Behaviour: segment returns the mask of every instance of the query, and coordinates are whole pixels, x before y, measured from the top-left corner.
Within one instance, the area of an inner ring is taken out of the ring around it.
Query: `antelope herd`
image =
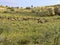
[[[21,18],[17,17],[0,17],[0,19],[5,19],[13,21],[24,21],[33,20],[38,22],[36,23],[44,23],[48,22],[48,20],[39,18],[33,18],[25,17]]]

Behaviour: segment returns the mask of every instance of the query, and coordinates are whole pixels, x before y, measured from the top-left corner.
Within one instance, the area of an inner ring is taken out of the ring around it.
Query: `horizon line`
[[[32,5],[28,6],[24,6],[23,5],[23,9],[25,7],[31,7],[31,6],[35,7],[39,7],[50,6],[56,5],[60,5],[60,4],[51,4],[49,5],[41,5],[37,6],[39,5],[36,6]],[[4,6],[13,7],[22,7],[22,6],[15,6],[4,5],[0,5],[0,6]]]

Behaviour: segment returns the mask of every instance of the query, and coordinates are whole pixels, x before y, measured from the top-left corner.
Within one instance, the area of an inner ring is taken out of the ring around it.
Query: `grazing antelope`
[[[23,18],[23,20],[27,21],[28,20],[30,19],[28,18]]]
[[[40,18],[36,20],[38,20],[38,23],[43,23],[43,22]]]
[[[11,18],[12,21],[16,20],[16,18]]]
[[[48,22],[48,20],[43,21],[46,22]]]
[[[43,21],[39,20],[38,19],[38,23],[43,23]]]
[[[11,20],[11,17],[6,18],[9,20]]]
[[[1,16],[0,18],[2,18]]]

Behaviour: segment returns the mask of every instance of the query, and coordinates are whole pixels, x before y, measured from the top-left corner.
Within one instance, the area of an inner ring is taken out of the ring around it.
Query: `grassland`
[[[42,16],[44,17],[37,16],[31,13],[2,13],[1,11],[0,16],[0,45],[60,45],[60,16],[59,15],[51,16]],[[41,19],[42,23],[40,21],[38,24],[38,20],[36,19]],[[47,20],[47,22],[44,21]],[[28,18],[29,18],[29,19],[28,20]]]

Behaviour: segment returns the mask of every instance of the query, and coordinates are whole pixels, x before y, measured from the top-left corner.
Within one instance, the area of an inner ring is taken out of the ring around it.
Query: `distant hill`
[[[24,7],[26,8],[22,7],[21,8],[19,7],[12,7],[4,6],[0,6],[0,12],[5,13],[14,13],[18,14],[16,13],[29,15],[31,14],[32,15],[42,16],[46,16],[55,15],[56,12],[56,15],[60,15],[60,4],[58,4],[56,5],[44,6],[39,7],[41,6],[37,7],[32,6],[30,7]],[[56,10],[56,8],[57,8],[57,9]]]

